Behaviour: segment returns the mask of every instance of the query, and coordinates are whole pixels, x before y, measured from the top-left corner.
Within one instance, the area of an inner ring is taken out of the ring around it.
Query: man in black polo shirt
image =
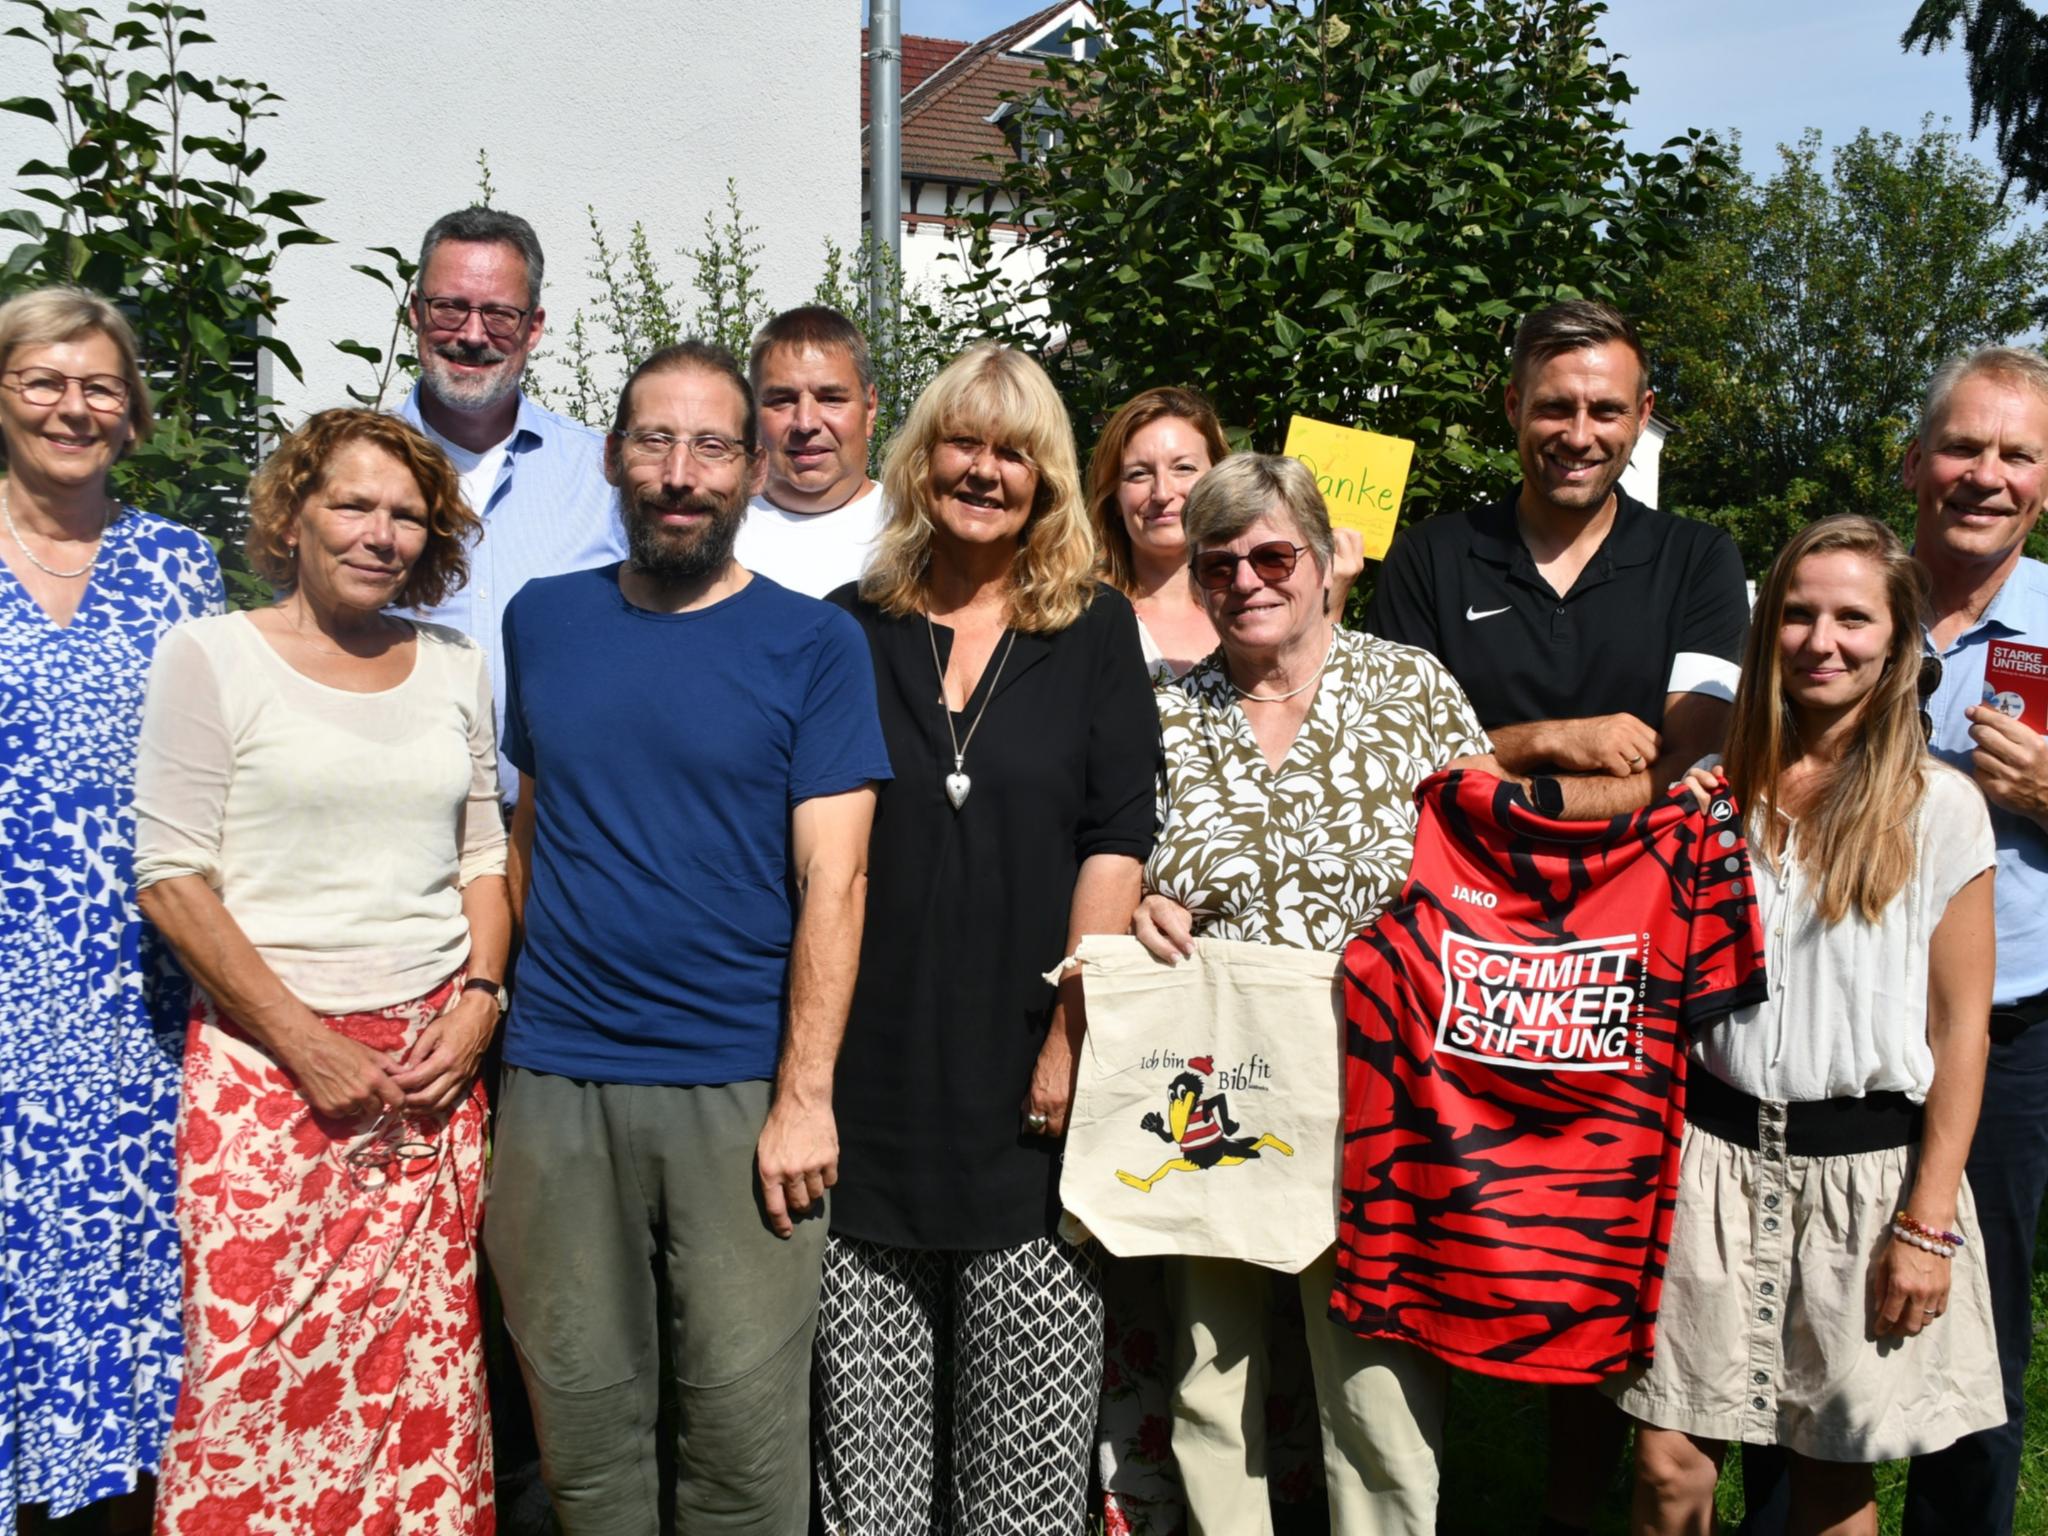
[[[1459,680],[1491,740],[1499,772],[1522,783],[1534,806],[1552,816],[1600,819],[1646,807],[1700,757],[1721,749],[1749,617],[1744,572],[1732,540],[1710,525],[1666,515],[1630,497],[1618,483],[1653,407],[1646,356],[1631,322],[1608,304],[1573,300],[1533,312],[1517,328],[1506,400],[1524,476],[1518,489],[1490,505],[1426,520],[1400,536],[1379,574],[1365,623],[1375,634],[1432,651]],[[1557,1388],[1550,1392],[1550,1472],[1543,1531],[1558,1534],[1588,1530],[1625,1438],[1625,1418],[1594,1388]]]
[[[1577,818],[1599,818],[1640,809],[1723,739],[1747,623],[1748,602],[1740,559],[1728,536],[1707,524],[1671,517],[1634,500],[1618,483],[1653,407],[1645,355],[1631,322],[1607,304],[1570,300],[1529,314],[1517,331],[1506,398],[1524,478],[1516,492],[1466,513],[1429,518],[1398,538],[1381,570],[1365,621],[1372,633],[1437,654],[1466,690],[1505,776],[1521,779],[1539,810]]]

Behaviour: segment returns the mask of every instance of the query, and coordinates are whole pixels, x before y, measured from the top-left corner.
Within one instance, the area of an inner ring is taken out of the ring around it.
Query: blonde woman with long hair
[[[816,1468],[827,1529],[869,1532],[1077,1533],[1085,1529],[1088,1456],[1101,1364],[1102,1305],[1092,1258],[1056,1238],[1058,1163],[1082,1026],[1079,981],[1053,989],[1041,979],[1087,934],[1126,932],[1151,844],[1159,732],[1130,603],[1095,579],[1096,555],[1065,410],[1041,368],[1019,352],[984,343],[958,357],[924,391],[890,449],[883,478],[889,515],[864,579],[833,594],[869,636],[893,780],[881,788],[871,844],[863,951],[833,1098],[840,1143],[816,1355]]]
[[[1917,699],[1924,578],[1895,535],[1871,518],[1839,515],[1807,526],[1785,546],[1764,582],[1749,634],[1724,770],[1744,814],[1766,934],[1770,998],[1709,1028],[1693,1046],[1674,1225],[1654,1362],[1617,1392],[1639,1424],[1633,1526],[1638,1533],[1709,1532],[1721,1459],[1730,1440],[1789,1451],[1792,1533],[1876,1533],[1872,1464],[1939,1448],[2004,1417],[1987,1288],[1964,1166],[1982,1094],[1993,967],[1993,839],[1984,802],[1972,782],[1926,755]],[[1701,767],[1688,776],[1702,802],[1712,777]]]

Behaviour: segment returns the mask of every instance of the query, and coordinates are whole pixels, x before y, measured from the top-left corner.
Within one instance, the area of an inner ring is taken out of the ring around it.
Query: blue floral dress
[[[80,607],[67,627],[54,624],[8,567],[0,562],[0,1533],[13,1531],[17,1505],[46,1504],[55,1517],[134,1488],[138,1474],[154,1471],[176,1401],[180,1347],[173,1135],[186,1009],[185,987],[162,945],[140,920],[132,893],[133,777],[146,680],[158,638],[178,622],[223,608],[222,576],[207,543],[190,529],[126,508],[106,531]]]

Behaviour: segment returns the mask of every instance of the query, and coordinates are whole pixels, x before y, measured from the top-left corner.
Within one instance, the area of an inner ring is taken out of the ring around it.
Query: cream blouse
[[[1803,1102],[1897,1090],[1923,1102],[1935,1072],[1926,1032],[1930,940],[1952,897],[1975,876],[1995,866],[1996,849],[1982,793],[1964,776],[1929,759],[1916,829],[1916,863],[1909,880],[1875,924],[1853,911],[1832,926],[1821,924],[1808,880],[1797,864],[1791,840],[1776,872],[1754,851],[1751,862],[1766,942],[1767,1002],[1736,1011],[1704,1031],[1691,1048],[1692,1059],[1729,1084],[1763,1100]]]
[[[376,693],[330,688],[295,671],[243,614],[193,620],[168,634],[156,652],[142,725],[136,787],[138,889],[178,876],[197,875],[211,886],[258,952],[295,996],[319,1013],[382,1008],[423,994],[459,967],[470,947],[459,887],[506,868],[506,838],[498,801],[490,674],[483,650],[455,630],[418,622],[414,667],[403,683]]]

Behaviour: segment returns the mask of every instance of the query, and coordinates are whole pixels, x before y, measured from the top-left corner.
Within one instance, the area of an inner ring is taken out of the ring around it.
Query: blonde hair
[[[1777,789],[1785,770],[1801,750],[1792,706],[1785,695],[1779,635],[1790,585],[1802,561],[1821,555],[1846,552],[1871,562],[1882,579],[1893,632],[1881,679],[1864,702],[1851,746],[1829,772],[1816,799],[1800,818],[1798,858],[1815,891],[1815,905],[1823,922],[1832,926],[1853,909],[1874,923],[1910,877],[1915,863],[1914,823],[1925,786],[1925,742],[1919,723],[1920,618],[1926,591],[1925,576],[1893,532],[1871,517],[1843,513],[1803,527],[1780,551],[1764,581],[1752,617],[1724,760],[1731,787],[1744,811],[1752,852],[1780,871],[1785,845],[1776,817]]]
[[[54,286],[27,291],[0,304],[0,372],[12,368],[11,355],[21,347],[53,345],[77,340],[94,333],[106,336],[115,346],[121,358],[120,372],[130,392],[126,414],[131,434],[130,446],[147,439],[153,431],[154,423],[150,392],[139,365],[139,348],[133,328],[120,310],[100,295],[81,288]],[[6,463],[5,440],[0,438],[0,466]]]
[[[1192,390],[1166,386],[1146,390],[1122,405],[1106,424],[1092,454],[1088,470],[1088,505],[1101,553],[1103,578],[1127,596],[1136,596],[1135,560],[1130,535],[1118,504],[1123,455],[1134,435],[1157,421],[1170,417],[1187,422],[1202,440],[1212,469],[1230,455],[1230,447],[1215,411],[1206,398]]]
[[[862,596],[895,617],[925,611],[928,601],[933,526],[928,501],[932,449],[945,437],[966,434],[1021,453],[1038,475],[1034,504],[1019,541],[1011,572],[1009,623],[1032,634],[1055,632],[1076,621],[1095,595],[1096,544],[1082,497],[1072,431],[1061,399],[1040,367],[1021,352],[986,341],[971,347],[943,369],[924,390],[889,447],[882,475],[887,518],[860,588]]]

